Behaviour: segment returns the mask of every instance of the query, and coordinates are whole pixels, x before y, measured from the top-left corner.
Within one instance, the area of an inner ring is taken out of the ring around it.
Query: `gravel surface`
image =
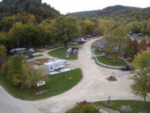
[[[130,100],[128,99],[135,100],[139,100],[142,98],[137,97],[132,94],[130,86],[132,82],[132,81],[128,79],[131,75],[130,72],[124,72],[117,70],[109,69],[98,66],[92,58],[91,48],[91,44],[95,41],[100,39],[101,37],[99,38],[91,39],[86,42],[79,50],[78,58],[77,60],[69,61],[69,64],[72,69],[77,68],[81,68],[83,75],[83,79],[74,87],[68,91],[59,95],[51,97],[46,99],[34,101],[25,101],[17,99],[16,99],[8,94],[1,86],[0,89],[0,113],[40,113],[38,112],[45,113],[64,113],[69,109],[75,105],[75,103],[85,100],[93,102],[103,100],[108,100],[108,97],[110,94],[111,100],[119,99],[122,100]],[[117,79],[117,81],[113,82],[107,81],[107,77],[111,76],[112,72],[114,72]],[[46,51],[42,53],[44,57],[51,58],[47,53],[49,51]],[[39,111],[37,111],[38,108]]]

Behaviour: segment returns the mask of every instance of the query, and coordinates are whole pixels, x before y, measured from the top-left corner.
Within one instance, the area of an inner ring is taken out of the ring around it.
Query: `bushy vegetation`
[[[150,112],[150,108],[149,105],[150,107],[150,102],[146,102],[144,105],[142,101],[127,100],[113,100],[111,101],[112,105],[111,106],[106,104],[108,102],[106,101],[96,102],[96,104],[97,104],[104,107],[118,111],[121,113],[132,113],[145,112],[149,113]],[[129,106],[131,109],[131,111],[123,111],[121,110],[121,106]]]
[[[36,86],[36,82],[39,80],[44,79],[43,75],[42,77],[41,74],[42,76],[42,71],[38,70],[33,70],[32,67],[30,67],[24,59],[23,56],[13,55],[15,56],[10,57],[3,65],[1,69],[2,74],[7,78],[8,82],[9,82],[14,85],[19,86],[21,88],[30,88],[28,89],[35,88]]]
[[[99,109],[101,109],[95,105],[95,104],[84,101],[83,102],[77,103],[75,107],[65,113],[100,113]]]

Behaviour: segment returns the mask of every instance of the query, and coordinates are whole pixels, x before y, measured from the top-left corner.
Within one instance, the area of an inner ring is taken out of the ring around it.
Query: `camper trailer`
[[[12,54],[24,54],[26,52],[26,48],[13,48],[15,49],[11,49],[10,52]]]
[[[59,60],[55,61],[51,61],[47,63],[45,63],[45,67],[49,69],[48,70],[51,72],[62,68],[65,68],[67,64],[67,60]]]

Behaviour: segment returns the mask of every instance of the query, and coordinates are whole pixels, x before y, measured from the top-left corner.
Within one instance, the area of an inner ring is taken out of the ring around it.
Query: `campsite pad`
[[[122,111],[132,111],[131,107],[130,106],[126,106],[122,105],[120,109]]]
[[[62,68],[64,69],[59,69],[61,70],[57,71],[50,72],[50,75],[58,74],[59,73],[69,71],[72,69],[68,68]]]

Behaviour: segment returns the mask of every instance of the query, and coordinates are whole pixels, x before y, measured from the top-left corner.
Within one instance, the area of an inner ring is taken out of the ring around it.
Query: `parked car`
[[[36,52],[36,49],[32,48],[29,48],[28,51],[31,52]]]
[[[119,69],[122,71],[130,71],[131,70],[131,66],[127,65],[128,66],[122,67]]]
[[[107,54],[103,53],[99,56],[104,57],[106,57],[106,55]]]
[[[27,60],[32,58],[35,57],[31,54],[32,55],[27,55],[25,56],[25,60]]]

